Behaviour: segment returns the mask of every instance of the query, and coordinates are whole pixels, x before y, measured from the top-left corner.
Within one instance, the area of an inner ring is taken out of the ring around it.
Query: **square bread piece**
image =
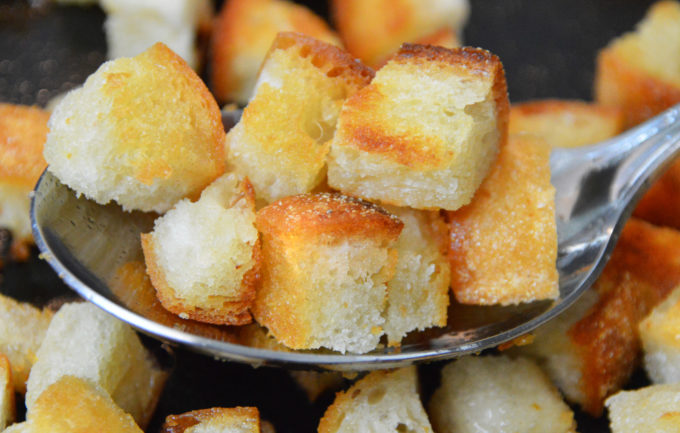
[[[155,361],[142,345],[137,335],[131,327],[89,303],[65,304],[54,316],[40,348],[27,385],[26,404],[29,415],[43,391],[64,376],[75,376],[106,391],[124,411],[131,414],[140,426],[145,427],[152,414],[167,375],[155,365]]]
[[[581,101],[571,100],[545,99],[510,105],[509,134],[528,133],[542,138],[552,147],[575,147],[594,144],[612,137],[623,131],[624,125],[624,118],[621,110],[615,107],[609,107]]]
[[[612,433],[639,433],[643,432],[666,433],[677,433],[680,429],[680,384],[668,384],[666,385],[654,385],[632,391],[622,391],[607,399],[606,404],[609,412],[610,426]]]
[[[147,271],[156,290],[160,301],[165,308],[181,317],[216,324],[241,325],[253,321],[249,309],[255,297],[255,290],[260,274],[260,247],[255,222],[255,210],[254,191],[248,179],[230,172],[219,178],[203,191],[198,201],[182,200],[163,216],[156,220],[152,232],[141,236]]]
[[[22,303],[0,294],[0,352],[7,356],[11,367],[14,390],[21,394],[26,393],[26,383],[31,369],[36,360],[36,354],[41,345],[53,314],[49,309],[41,310],[27,303]]]
[[[39,108],[0,103],[0,227],[9,229],[12,233],[13,239],[10,252],[13,259],[27,259],[29,255],[28,246],[33,243],[29,211],[30,205],[29,195],[47,165],[42,155],[43,147],[48,131],[47,124],[49,117],[49,113]]]
[[[680,230],[680,159],[676,159],[659,179],[653,183],[651,187],[643,196],[638,203],[633,213],[634,216],[645,220],[653,224],[670,227]]]
[[[512,359],[504,356],[466,356],[448,364],[442,369],[442,384],[435,392],[429,404],[429,412],[434,429],[438,433],[502,433],[511,432],[534,433],[575,433],[576,426],[572,411],[563,400],[559,392],[540,368],[530,360],[523,358]]]
[[[319,424],[317,433],[371,433],[404,432],[432,433],[432,428],[421,402],[418,392],[418,381],[416,367],[409,367],[390,371],[385,370],[372,372],[357,382],[345,392],[339,392],[336,396],[335,401],[329,406]]]
[[[487,174],[506,136],[508,109],[507,89],[502,65],[497,57],[485,50],[472,48],[448,49],[430,46],[406,44],[378,71],[372,83],[347,99],[341,112],[328,161],[328,182],[330,186],[343,192],[371,200],[375,199],[387,204],[423,209],[440,209],[455,210],[468,203]]]
[[[468,0],[333,0],[331,3],[334,20],[349,52],[373,67],[378,67],[405,42],[439,45],[442,39],[425,41],[427,39],[433,39],[433,30],[441,29],[437,32],[441,35],[441,31],[446,31],[452,36],[460,35],[468,18],[470,6]]]
[[[260,433],[260,420],[258,408],[252,407],[246,407],[224,408],[217,407],[213,408],[192,411],[177,415],[170,415],[167,417],[160,433]]]
[[[450,269],[446,254],[448,229],[438,212],[424,211],[387,206],[386,210],[396,216],[405,224],[395,247],[398,254],[398,260],[394,277],[388,283],[388,297],[386,309],[384,313],[385,321],[384,328],[390,345],[399,345],[400,341],[409,331],[422,330],[434,326],[445,326],[447,322],[447,311],[449,299]]]
[[[252,100],[244,110],[241,120],[227,135],[227,158],[233,169],[247,176],[253,184],[258,201],[268,203],[287,196],[309,192],[322,182],[325,176],[325,162],[343,100],[370,82],[374,72],[339,48],[297,33],[279,33],[274,41],[262,65]]]
[[[676,1],[659,1],[652,6],[634,31],[626,34],[614,40],[598,54],[595,81],[595,96],[598,103],[622,108],[629,128],[680,102],[680,3]]]
[[[680,286],[677,286],[664,302],[654,308],[651,312],[639,325],[639,333],[643,348],[644,360],[644,366],[648,376],[654,384],[680,383]]]
[[[261,285],[258,289],[253,310],[255,319],[269,330],[279,342],[293,349],[310,349],[324,347],[341,352],[365,353],[375,348],[383,332],[384,319],[382,315],[387,299],[387,283],[393,276],[397,258],[394,246],[404,225],[401,221],[375,205],[342,195],[324,193],[293,196],[280,200],[260,210],[257,215],[256,225],[262,236],[263,272]]]
[[[8,359],[4,354],[0,353],[0,431],[2,431],[15,420],[15,393],[12,378],[12,370]]]
[[[324,20],[305,7],[290,1],[280,0],[226,0],[216,20],[212,38],[212,73],[211,80],[213,92],[221,103],[234,102],[244,105],[251,99],[260,67],[278,32],[298,32],[333,45],[341,46],[340,40]]]
[[[542,140],[528,136],[511,136],[506,146],[502,147],[498,158],[470,204],[454,212],[449,212],[450,232],[449,257],[451,268],[451,287],[457,300],[464,304],[492,305],[497,304],[505,305],[555,298],[559,295],[556,265],[557,251],[557,239],[554,204],[554,188],[551,184],[549,161],[550,147]]]

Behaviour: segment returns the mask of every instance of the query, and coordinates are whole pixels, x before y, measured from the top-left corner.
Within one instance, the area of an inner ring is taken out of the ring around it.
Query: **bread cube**
[[[680,383],[680,286],[677,286],[664,302],[654,308],[651,312],[639,325],[639,332],[644,354],[644,366],[648,376],[654,384]]]
[[[13,422],[15,418],[15,395],[11,367],[8,359],[4,354],[0,353],[0,430],[4,430],[7,426]]]
[[[526,433],[568,433],[575,432],[575,424],[572,411],[562,399],[558,391],[539,367],[530,360],[523,358],[512,359],[504,356],[497,357],[487,356],[483,357],[467,356],[446,365],[442,371],[442,384],[435,392],[429,404],[429,411],[434,429],[439,433],[470,433],[483,431],[489,433],[521,432]]]
[[[127,413],[131,414],[140,426],[145,426],[152,415],[166,376],[156,365],[150,354],[144,348],[135,332],[126,324],[111,316],[89,303],[65,304],[54,316],[40,348],[27,385],[26,404],[29,416],[44,390],[65,376],[74,376],[102,389]]]
[[[33,242],[29,212],[30,204],[29,194],[33,189],[47,165],[42,155],[44,142],[48,131],[47,124],[50,114],[38,108],[0,103],[0,227],[7,228],[12,232],[13,240],[10,251],[13,259],[27,259],[29,254],[28,246]]]
[[[330,186],[343,192],[371,200],[379,200],[383,203],[420,209],[439,209],[455,210],[468,203],[487,174],[506,135],[508,104],[504,73],[499,58],[484,50],[471,48],[449,49],[438,47],[405,44],[389,62],[379,70],[371,83],[346,100],[341,112],[328,161],[328,182]]]
[[[651,187],[642,197],[634,210],[633,215],[654,224],[664,226],[680,229],[680,159],[676,159],[659,179],[653,183]]]
[[[625,115],[627,127],[633,126],[680,102],[680,4],[676,1],[659,1],[652,6],[634,31],[617,38],[599,53],[597,60],[595,83],[595,96],[599,104],[621,107]]]
[[[12,376],[14,390],[19,393],[25,393],[27,380],[31,369],[36,360],[36,354],[41,345],[52,316],[52,311],[38,309],[29,304],[18,302],[13,299],[0,294],[0,352],[7,356],[12,370]]]
[[[343,385],[344,381],[342,373],[335,371],[292,370],[289,370],[289,374],[297,384],[307,395],[310,402],[314,402],[322,395],[331,390],[337,390]]]
[[[212,38],[212,88],[218,100],[222,102],[235,102],[244,105],[251,99],[260,67],[278,32],[299,32],[327,43],[340,46],[339,38],[322,19],[305,7],[286,0],[226,0],[215,22],[215,27]]]
[[[384,314],[385,320],[384,328],[390,345],[398,345],[403,337],[410,331],[421,330],[434,326],[445,326],[447,322],[447,310],[449,303],[450,270],[446,254],[448,229],[438,213],[389,206],[385,209],[403,221],[404,227],[395,246],[398,254],[398,260],[394,277],[388,283],[388,295],[387,306]]]
[[[509,120],[509,134],[528,133],[542,138],[552,147],[576,147],[594,144],[612,137],[623,131],[624,127],[624,119],[622,111],[615,107],[609,107],[581,101],[571,100],[548,99],[527,102],[518,104],[511,104]]]
[[[64,184],[102,205],[114,200],[127,210],[164,212],[183,197],[197,197],[202,189],[224,172],[224,131],[218,106],[201,80],[183,60],[159,42],[137,57],[119,59],[105,63],[79,88],[69,93],[56,108],[49,121],[50,132],[47,137],[44,154],[50,169]]]
[[[182,200],[162,217],[156,220],[151,233],[141,235],[142,243],[147,269],[160,301],[165,308],[181,317],[216,324],[242,325],[252,321],[249,309],[255,296],[255,290],[260,274],[260,249],[257,231],[254,226],[255,218],[254,192],[247,178],[230,173],[219,178],[204,190],[199,200],[193,203],[187,199]]]
[[[247,176],[253,184],[259,202],[268,203],[287,196],[311,191],[324,180],[326,158],[342,103],[346,97],[353,94],[371,80],[373,72],[355,60],[341,49],[300,34],[290,33],[280,33],[276,38],[262,66],[253,98],[245,109],[240,122],[227,134],[227,147],[228,159],[234,170]]]
[[[331,4],[334,18],[342,38],[349,52],[371,66],[377,67],[390,55],[397,51],[403,42],[439,44],[421,40],[433,34],[433,30],[446,29],[454,35],[461,33],[469,14],[470,6],[468,0],[375,0],[371,1],[359,0],[333,0]]]
[[[415,367],[410,367],[391,371],[376,371],[369,374],[357,382],[345,392],[338,393],[333,403],[326,411],[318,426],[318,433],[342,433],[389,432],[402,431],[432,433],[432,428],[418,395],[417,373]]]
[[[236,433],[260,433],[260,420],[258,408],[252,407],[246,407],[224,408],[215,407],[215,408],[196,410],[177,415],[169,415],[166,419],[162,429],[160,433],[209,433],[213,432]]]
[[[544,141],[527,136],[511,136],[506,146],[502,147],[497,160],[471,203],[457,211],[448,213],[450,229],[449,257],[451,268],[451,287],[458,302],[466,304],[491,305],[497,304],[504,305],[555,298],[559,295],[556,265],[557,251],[557,238],[554,205],[554,189],[550,182],[549,154],[551,149]]]
[[[680,431],[680,383],[670,385],[655,385],[632,391],[622,391],[607,399],[606,403],[609,413],[610,425],[612,433],[634,433],[643,432],[666,433],[674,433]]]
[[[212,15],[212,5],[210,0],[101,0],[101,6],[107,14],[104,29],[106,33],[108,51],[107,55],[109,59],[115,59],[121,57],[130,57],[138,55],[157,42],[162,42],[186,61],[192,69],[197,69],[201,63],[198,48],[197,36],[201,26],[209,25]]]
[[[377,206],[346,196],[325,193],[293,196],[278,201],[260,210],[257,215],[256,225],[262,236],[263,274],[252,312],[257,322],[266,327],[279,342],[293,349],[310,349],[324,347],[341,352],[364,353],[375,348],[383,332],[384,319],[382,315],[387,299],[387,283],[393,276],[397,258],[394,246],[404,225],[398,219]]]

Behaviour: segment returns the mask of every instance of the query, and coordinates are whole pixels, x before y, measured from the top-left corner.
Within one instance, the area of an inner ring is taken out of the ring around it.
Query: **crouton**
[[[15,395],[11,367],[8,359],[4,354],[0,353],[0,431],[2,431],[15,420]]]
[[[557,239],[554,204],[554,187],[550,184],[549,147],[544,141],[526,136],[511,136],[507,146],[503,147],[490,173],[469,205],[448,214],[450,229],[449,257],[451,268],[451,289],[460,303],[486,305],[500,304],[505,305],[555,298],[559,295],[556,265],[557,251]]]
[[[300,34],[290,33],[280,33],[276,38],[262,66],[253,98],[244,111],[241,120],[227,135],[228,162],[232,165],[234,170],[247,176],[253,184],[259,202],[269,203],[284,197],[311,191],[325,179],[325,162],[343,100],[368,83],[373,75],[373,71],[357,62],[341,49]]]
[[[143,428],[151,417],[167,374],[156,366],[155,362],[142,345],[138,337],[128,325],[111,316],[89,303],[65,304],[54,316],[37,355],[37,361],[33,366],[27,385],[26,404],[29,415],[45,389],[65,376],[75,376],[103,389],[126,413],[130,413]]]
[[[13,387],[15,391],[22,394],[26,392],[26,383],[31,369],[36,360],[36,354],[41,345],[53,313],[49,310],[41,310],[29,304],[19,302],[0,294],[0,352],[7,356],[12,370]]]
[[[177,415],[169,415],[166,419],[161,431],[161,433],[206,433],[213,432],[236,433],[260,433],[260,420],[258,408],[251,407],[219,408],[215,408],[196,410]]]
[[[219,102],[235,102],[245,105],[251,98],[260,66],[277,34],[281,32],[298,32],[333,45],[340,45],[339,38],[322,19],[303,6],[288,1],[276,0],[226,0],[216,21],[212,41],[212,88]]]
[[[662,303],[655,307],[647,317],[641,321],[638,327],[644,355],[644,366],[651,381],[656,384],[675,383],[680,383],[680,285],[673,290],[673,292]]]
[[[533,101],[511,105],[509,120],[509,134],[528,133],[542,138],[552,147],[575,147],[594,144],[612,137],[623,131],[624,125],[624,119],[622,111],[615,107],[608,107],[576,100],[567,100],[550,99]]]
[[[408,431],[415,432],[432,433],[432,428],[420,400],[417,389],[417,373],[414,366],[397,370],[372,372],[357,382],[345,392],[338,393],[333,403],[326,411],[318,426],[318,433],[358,433],[370,431],[381,432]]]
[[[362,201],[337,194],[307,194],[282,199],[260,210],[257,215],[256,225],[262,236],[263,274],[252,312],[257,322],[266,327],[279,342],[293,349],[329,348],[341,352],[364,353],[375,348],[383,332],[384,319],[381,315],[385,307],[387,295],[386,284],[393,276],[397,258],[394,247],[403,225],[399,220],[382,209]]]
[[[289,374],[298,385],[306,394],[310,402],[314,402],[322,395],[331,390],[337,390],[343,385],[344,381],[342,373],[334,371],[329,371],[295,370],[290,370]]]
[[[389,62],[379,70],[371,83],[346,100],[341,112],[328,161],[328,184],[345,193],[398,206],[407,206],[420,209],[443,209],[454,210],[468,203],[487,174],[506,136],[508,103],[504,73],[499,58],[484,50],[471,48],[449,49],[438,47],[405,44]]]
[[[163,212],[184,197],[196,198],[202,189],[224,172],[224,133],[219,108],[203,83],[184,61],[162,44],[158,44],[136,57],[119,59],[105,63],[79,88],[69,93],[56,108],[49,121],[50,132],[47,137],[44,154],[51,172],[72,189],[101,204],[116,200],[124,209]]]
[[[447,322],[447,310],[449,303],[450,270],[447,259],[446,251],[447,227],[438,213],[389,206],[385,209],[403,221],[404,227],[395,246],[398,254],[398,260],[394,277],[388,283],[388,295],[387,306],[384,314],[385,320],[384,328],[390,345],[398,345],[408,332],[425,329],[434,326],[445,326]]]
[[[138,55],[157,42],[162,42],[184,59],[191,68],[195,69],[199,68],[201,58],[198,48],[197,34],[202,25],[207,25],[212,17],[212,5],[210,0],[173,0],[160,2],[156,0],[101,0],[101,6],[107,14],[104,29],[106,34],[108,50],[107,55],[109,59],[115,59],[121,57],[130,57]]]
[[[627,127],[635,125],[680,102],[680,44],[680,3],[676,1],[659,1],[651,7],[645,17],[637,26],[636,30],[614,40],[598,54],[595,81],[595,96],[598,103],[605,105],[620,107],[624,112]]]
[[[609,413],[610,425],[612,433],[636,433],[641,432],[674,433],[680,430],[680,383],[670,385],[654,385],[632,391],[622,391],[607,399],[606,403]]]
[[[30,203],[29,194],[33,189],[47,165],[42,155],[43,147],[48,131],[47,124],[50,114],[38,108],[0,103],[0,226],[8,229],[12,232],[13,238],[10,252],[13,259],[18,260],[26,260],[29,255],[28,246],[33,243],[29,213]]]
[[[649,222],[653,224],[670,227],[680,230],[680,159],[676,159],[670,166],[642,197],[634,210],[633,215]]]
[[[403,42],[432,43],[422,40],[432,35],[434,29],[446,29],[454,35],[460,35],[468,17],[470,8],[468,0],[398,0],[379,0],[375,1],[355,0],[333,0],[331,3],[334,19],[340,34],[349,52],[371,66],[378,66],[390,55],[397,51]]]
[[[468,356],[447,364],[442,371],[442,383],[433,395],[429,405],[429,411],[434,429],[439,433],[498,432],[575,433],[575,423],[572,411],[563,400],[558,391],[539,367],[530,360],[523,358],[512,359],[504,356],[494,357]]]
[[[141,235],[146,267],[161,303],[166,309],[185,318],[216,324],[242,325],[252,321],[249,309],[255,296],[255,289],[260,273],[260,249],[257,231],[254,226],[255,216],[254,192],[248,180],[231,173],[219,178],[204,190],[199,200],[193,203],[186,199],[180,201],[162,217],[156,220],[153,232]]]

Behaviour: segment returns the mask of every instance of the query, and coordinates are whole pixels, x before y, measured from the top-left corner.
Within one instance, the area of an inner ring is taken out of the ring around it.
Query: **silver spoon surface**
[[[447,327],[410,334],[399,349],[383,348],[362,355],[321,352],[280,351],[247,346],[208,338],[157,322],[134,312],[116,297],[109,286],[120,265],[143,258],[138,234],[152,230],[154,215],[137,212],[127,213],[114,204],[103,206],[76,195],[48,171],[44,172],[35,189],[31,206],[31,215],[34,237],[43,257],[66,283],[84,298],[148,335],[223,359],[259,365],[276,364],[299,368],[307,367],[348,371],[398,367],[416,362],[439,360],[481,351],[519,337],[555,317],[575,301],[599,276],[623,227],[639,197],[680,151],[680,104],[647,122],[617,137],[594,146],[553,150],[550,161],[552,182],[556,189],[556,215],[558,242],[559,299],[505,307],[464,306],[452,303]],[[230,128],[239,119],[237,113],[224,113],[225,127]]]

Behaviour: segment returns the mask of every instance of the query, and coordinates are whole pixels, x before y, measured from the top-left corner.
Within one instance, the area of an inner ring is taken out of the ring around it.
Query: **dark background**
[[[516,102],[539,98],[591,99],[596,52],[614,37],[633,28],[652,1],[634,0],[471,0],[472,13],[464,34],[464,44],[486,48],[499,56],[505,65],[511,102]],[[45,105],[50,98],[79,84],[105,60],[106,45],[102,27],[104,15],[98,7],[52,7],[30,8],[28,2],[0,0],[0,102]],[[166,415],[213,406],[258,406],[263,418],[271,421],[279,432],[315,432],[320,418],[334,396],[327,394],[314,404],[308,403],[305,395],[295,384],[285,371],[272,368],[254,369],[248,366],[218,361],[175,348],[170,361],[173,371],[148,432],[157,431]],[[27,264],[8,263],[0,276],[0,292],[43,306],[55,297],[71,296],[68,290],[35,253]],[[424,399],[430,395],[438,380],[439,363],[420,367]],[[608,431],[606,418],[593,419],[577,411],[580,433],[598,433]],[[329,16],[326,2],[303,2],[323,16]],[[644,374],[639,371],[630,386],[636,386],[645,382]]]

